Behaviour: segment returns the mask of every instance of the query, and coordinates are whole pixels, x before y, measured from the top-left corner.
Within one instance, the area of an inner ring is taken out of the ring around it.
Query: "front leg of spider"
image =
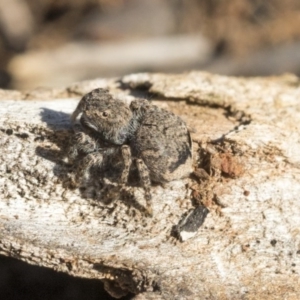
[[[151,183],[149,170],[148,168],[142,159],[136,159],[136,164],[139,174],[142,186],[145,192],[146,208],[147,215],[152,217],[153,213],[153,211],[151,201],[152,198],[150,189],[151,187]]]
[[[95,140],[91,137],[82,131],[78,132],[75,132],[72,136],[70,140],[70,145],[68,153],[68,159],[70,163],[74,163],[79,155],[80,153],[85,154],[87,154],[93,152],[97,149],[97,144]]]
[[[123,160],[124,166],[124,168],[122,172],[121,179],[121,185],[123,186],[127,184],[128,180],[128,178],[132,161],[131,157],[131,153],[130,148],[128,145],[123,145],[121,148],[121,152]]]
[[[91,168],[101,168],[103,161],[103,157],[102,153],[98,152],[88,153],[83,159],[79,160],[79,164],[76,169],[75,176],[73,179],[72,185],[76,187],[78,187],[83,184],[86,183],[91,172]]]
[[[153,212],[151,202],[151,194],[150,190],[151,184],[149,171],[142,159],[136,159],[136,164],[138,171],[142,187],[143,187],[145,193],[146,207],[146,212],[148,216],[152,216]],[[131,151],[129,146],[124,144],[121,148],[122,157],[124,166],[121,177],[121,186],[124,187],[127,183],[131,165],[132,163]]]
[[[86,182],[90,173],[91,167],[96,166],[101,166],[103,161],[103,155],[99,152],[99,146],[96,140],[86,133],[80,130],[76,130],[76,128],[74,128],[75,133],[72,136],[70,140],[70,145],[68,153],[68,161],[73,164],[75,170],[75,174],[71,178],[71,186],[75,188],[75,187],[79,187],[82,183]]]

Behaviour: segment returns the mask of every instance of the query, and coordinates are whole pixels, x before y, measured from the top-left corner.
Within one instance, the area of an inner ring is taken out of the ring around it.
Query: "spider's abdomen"
[[[135,136],[134,143],[131,145],[134,155],[142,159],[145,163],[149,170],[151,180],[157,182],[166,182],[188,176],[192,170],[192,147],[190,135],[185,123],[177,116],[169,112],[152,105],[152,107],[144,113],[142,120]]]

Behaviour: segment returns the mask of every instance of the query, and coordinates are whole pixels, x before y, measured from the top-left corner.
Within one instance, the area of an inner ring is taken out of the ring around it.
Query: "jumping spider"
[[[90,173],[91,167],[101,168],[119,159],[122,165],[122,171],[119,183],[124,186],[127,182],[132,163],[134,162],[138,171],[141,183],[145,192],[146,207],[148,214],[152,216],[150,182],[164,183],[187,176],[192,172],[192,145],[190,135],[185,123],[177,116],[172,113],[153,105],[146,100],[139,99],[131,102],[130,106],[115,98],[105,89],[98,88],[83,96],[71,118],[74,125],[77,118],[81,113],[80,121],[81,127],[71,139],[71,145],[68,155],[70,161],[78,161],[80,152],[83,156],[76,171],[75,181],[78,185]]]

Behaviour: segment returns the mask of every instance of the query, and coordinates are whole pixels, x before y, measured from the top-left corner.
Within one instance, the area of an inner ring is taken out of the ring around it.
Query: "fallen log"
[[[0,253],[33,264],[47,267],[76,276],[103,280],[107,291],[117,299],[131,292],[138,299],[293,299],[299,298],[300,248],[300,203],[298,199],[300,192],[300,79],[292,75],[266,78],[233,78],[198,72],[182,74],[133,74],[116,79],[81,82],[60,90],[25,92],[1,92],[0,119]],[[85,189],[71,189],[68,185],[68,176],[73,170],[65,160],[71,130],[69,116],[76,106],[80,96],[95,87],[109,88],[114,95],[128,102],[137,97],[148,97],[156,104],[181,115],[191,129],[194,148],[194,172],[189,179],[175,181],[165,186],[153,186],[153,218],[145,217],[141,209],[144,205],[141,187],[129,184],[125,193],[96,186]],[[181,220],[199,204],[210,210],[201,227],[194,231],[191,238],[181,242],[174,232]]]

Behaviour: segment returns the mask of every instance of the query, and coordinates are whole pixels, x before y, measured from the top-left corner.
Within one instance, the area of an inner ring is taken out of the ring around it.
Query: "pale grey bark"
[[[178,75],[148,74],[129,75],[121,78],[123,90],[117,79],[82,82],[58,91],[22,93],[6,92],[1,94],[0,119],[0,253],[20,259],[29,263],[48,267],[77,276],[102,279],[108,291],[117,298],[129,292],[137,294],[136,299],[294,299],[300,298],[299,286],[300,260],[300,201],[300,83],[298,78],[291,75],[271,78],[231,78],[197,72]],[[146,88],[155,95],[155,103],[182,115],[193,132],[195,167],[203,157],[199,157],[198,153],[206,153],[207,164],[212,176],[207,180],[200,180],[195,177],[170,183],[166,186],[153,186],[153,218],[144,217],[139,210],[139,205],[144,205],[142,189],[137,187],[128,187],[128,195],[119,194],[117,190],[112,193],[101,193],[97,187],[82,191],[69,189],[67,183],[69,167],[64,160],[70,128],[69,115],[75,107],[80,95],[97,86],[108,87],[115,95],[129,102],[137,95],[143,96]],[[172,228],[192,206],[191,198],[198,195],[210,211],[204,223],[194,238],[182,243],[170,237]],[[32,98],[36,100],[13,100]]]

